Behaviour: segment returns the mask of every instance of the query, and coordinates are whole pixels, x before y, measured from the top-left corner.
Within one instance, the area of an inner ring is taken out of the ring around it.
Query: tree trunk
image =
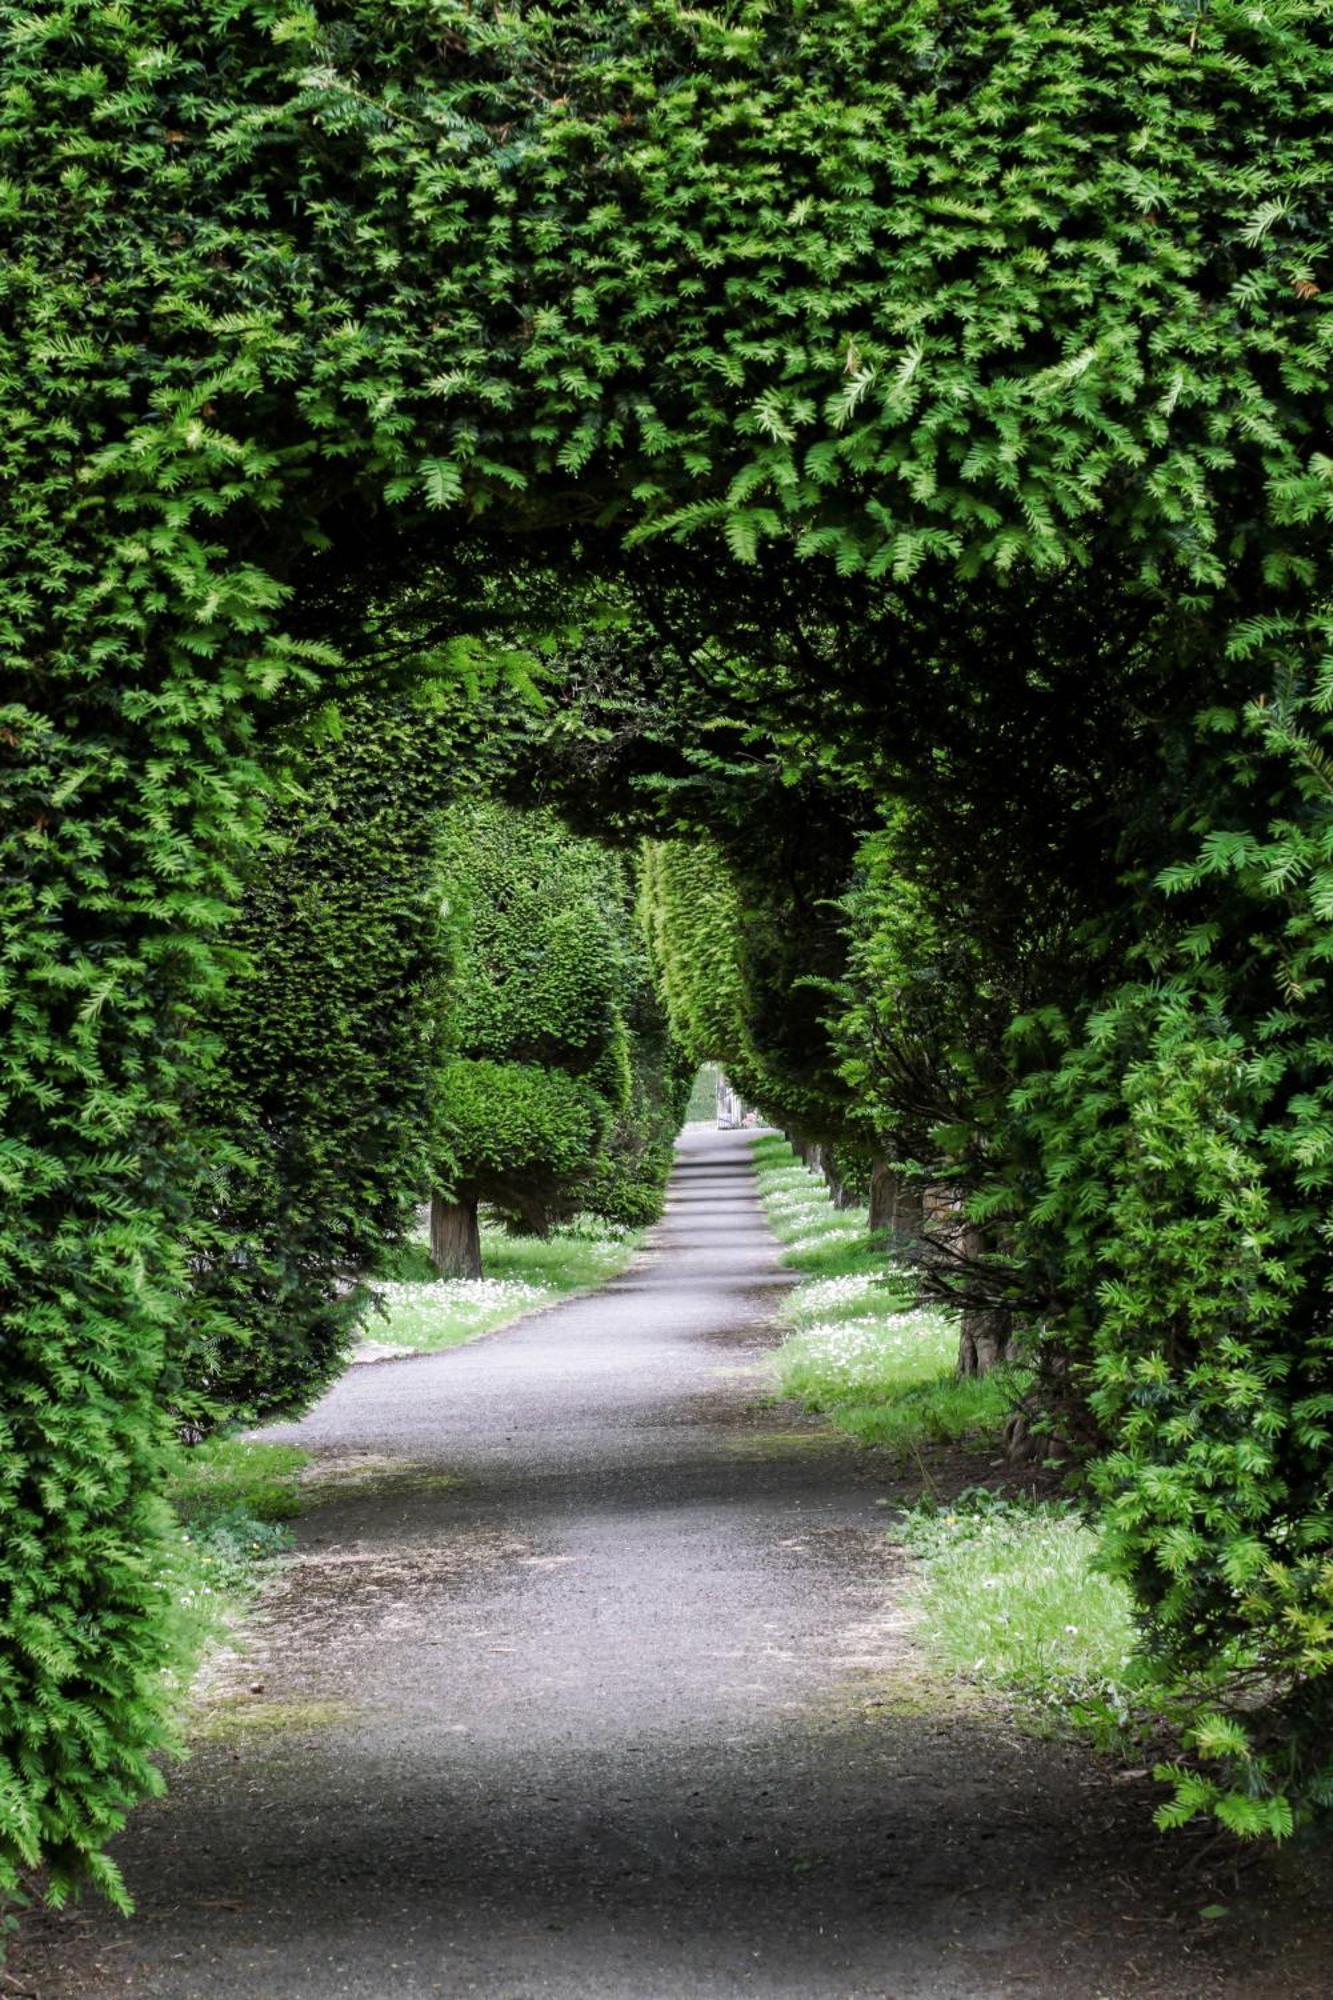
[[[990,1308],[964,1310],[961,1323],[958,1370],[962,1376],[983,1376],[1008,1358],[1010,1334],[1010,1315],[1002,1309]]]
[[[832,1204],[837,1210],[847,1210],[855,1205],[855,1200],[833,1163],[830,1149],[825,1155],[823,1170],[824,1178]]]
[[[511,1235],[548,1240],[554,1227],[554,1216],[548,1203],[537,1197],[517,1202],[513,1211],[505,1215],[506,1227]]]
[[[1013,1316],[1005,1307],[986,1304],[966,1308],[963,1313],[960,1332],[959,1373],[964,1376],[983,1376],[1008,1358]],[[961,1257],[972,1261],[979,1270],[990,1246],[983,1232],[972,1223],[964,1221],[959,1229],[958,1248]],[[963,1280],[970,1282],[965,1271]]]
[[[924,1185],[921,1191],[923,1240],[922,1260],[945,1274],[955,1273],[959,1248],[962,1219],[955,1187],[944,1183],[933,1183]]]
[[[430,1252],[432,1260],[442,1276],[449,1278],[479,1278],[483,1276],[477,1202],[450,1201],[436,1193],[431,1200],[430,1229]]]
[[[872,1236],[882,1237],[890,1254],[906,1256],[919,1251],[924,1219],[921,1188],[906,1179],[890,1160],[878,1157],[872,1167],[869,1198],[869,1229]]]

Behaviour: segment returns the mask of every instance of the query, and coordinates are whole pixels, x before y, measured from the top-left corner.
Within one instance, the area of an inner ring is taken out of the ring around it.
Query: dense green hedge
[[[316,572],[379,563],[392,543],[447,561],[447,532],[598,518],[602,533],[696,536],[719,592],[724,548],[897,589],[902,641],[873,671],[913,679],[928,707],[946,572],[973,583],[999,629],[1028,609],[1005,588],[1082,566],[1143,605],[1160,661],[1213,682],[1199,731],[1176,708],[1159,796],[1178,848],[1180,917],[1149,925],[1155,957],[1120,969],[1150,991],[1159,966],[1202,981],[1208,1059],[1225,1046],[1238,1090],[1267,1089],[1259,1158],[1304,1233],[1283,1309],[1282,1353],[1320,1349],[1327,1320],[1321,1217],[1331,1189],[1326,1001],[1330,789],[1321,732],[1330,687],[1327,212],[1333,171],[1328,20],[1321,2],[1000,6],[893,0],[745,0],[714,15],[667,1],[483,14],[461,0],[277,8],[259,0],[70,0],[6,20],[0,163],[3,231],[0,813],[4,926],[0,1274],[7,1424],[0,1537],[13,1573],[0,1684],[4,1853],[86,1844],[139,1786],[158,1724],[151,1666],[160,1608],[152,1490],[163,1365],[183,1337],[200,1134],[194,1113],[222,965],[215,943],[235,907],[267,785],[253,735],[282,691],[328,671],[338,631],[317,614]],[[1104,1400],[1146,1573],[1171,1569],[1182,1528],[1209,1551],[1195,1568],[1210,1623],[1226,1628],[1299,1541],[1307,1680],[1331,1663],[1321,1552],[1333,1530],[1317,1407],[1267,1359],[1274,1310],[1209,1320],[1207,1366],[1259,1372],[1275,1439],[1262,1533],[1236,1527],[1206,1466],[1179,1485],[1180,1422],[1229,1438],[1238,1418],[1192,1396],[1190,1356],[1156,1333],[1132,1419]],[[1112,1088],[1066,1114],[1118,1122],[1131,1077],[1178,1072],[1175,1035],[1138,999]],[[1012,1202],[1050,1214],[1068,1146],[1046,1128],[1015,1132]],[[1086,1007],[1063,1011],[1050,1073],[1076,1083],[1082,1049],[1106,1046]],[[1211,1166],[1190,1160],[1169,1199],[1208,1216]],[[1113,1288],[1120,1251],[1105,1243],[1086,1267]],[[1084,1268],[1057,1228],[1045,1260]],[[46,1729],[63,1704],[80,1731]]]
[[[836,802],[821,798],[815,820],[807,802],[784,795],[737,821],[731,814],[716,830],[726,836],[645,843],[642,901],[644,919],[674,1031],[693,1062],[718,1061],[744,1099],[800,1141],[870,1154],[877,1130],[843,1080],[826,1017],[845,970],[846,942],[836,904],[851,865],[851,841],[830,837],[843,826]]]
[[[455,805],[444,820],[440,854],[455,958],[446,1029],[451,1050],[438,1090],[437,1133],[440,1183],[452,1200],[474,1209],[483,1200],[517,1226],[541,1231],[585,1208],[629,1223],[649,1222],[659,1213],[679,1110],[679,1060],[657,1001],[634,918],[634,884],[624,859],[568,832],[549,811],[518,810],[492,800]]]
[[[369,1300],[365,1282],[381,1249],[403,1235],[425,1190],[453,955],[440,912],[440,822],[455,781],[457,745],[432,699],[352,693],[323,716],[321,739],[305,749],[292,775],[295,796],[275,814],[226,941],[236,956],[213,1026],[221,1046],[200,1090],[196,1111],[211,1133],[194,1214],[196,1245],[181,1389],[182,1412],[197,1425],[300,1410],[338,1370]]]

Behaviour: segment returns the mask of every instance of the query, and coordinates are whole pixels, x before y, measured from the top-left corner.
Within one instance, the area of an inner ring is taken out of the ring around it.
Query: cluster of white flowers
[[[843,1225],[826,1228],[785,1240],[785,1247],[793,1253],[802,1254],[810,1250],[856,1243],[862,1240],[863,1232],[856,1228]]]
[[[799,1288],[790,1305],[789,1317],[815,1318],[838,1308],[866,1301],[878,1284],[877,1275],[871,1271],[815,1280]]]
[[[630,1225],[581,1210],[569,1223],[561,1226],[556,1233],[561,1238],[573,1238],[601,1246],[620,1246],[638,1232]]]
[[[829,1211],[830,1205],[821,1195],[794,1192],[789,1194],[769,1195],[766,1203],[770,1217],[777,1223],[798,1217],[804,1219]]]
[[[834,1321],[818,1321],[804,1329],[783,1348],[783,1364],[789,1370],[815,1365],[823,1379],[834,1375],[845,1385],[876,1385],[888,1375],[900,1375],[902,1362],[932,1370],[948,1362],[956,1345],[957,1334],[946,1315],[928,1310],[909,1310],[885,1315]]]
[[[500,1308],[510,1311],[537,1305],[556,1295],[550,1289],[519,1279],[491,1279],[483,1278],[424,1282],[387,1282],[376,1288],[385,1305],[391,1308],[404,1306],[446,1313],[456,1319],[481,1318]]]

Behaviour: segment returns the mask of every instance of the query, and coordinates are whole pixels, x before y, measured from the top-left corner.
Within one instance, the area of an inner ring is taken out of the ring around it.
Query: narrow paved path
[[[725,1994],[820,2000],[1300,1993],[1317,1991],[1252,1958],[1231,1978],[1211,1970],[1198,1890],[1168,1895],[1144,1796],[1080,1752],[1026,1739],[986,1707],[931,1694],[914,1665],[881,1504],[891,1475],[813,1422],[755,1407],[766,1323],[784,1280],[757,1205],[743,1136],[703,1133],[684,1141],[667,1219],[637,1267],[604,1289],[455,1352],[354,1369],[289,1436],[314,1451],[328,1478],[244,1658],[225,1675],[195,1754],[164,1804],[141,1811],[119,1851],[140,1912],[130,1926],[92,1910],[36,1927],[27,1976],[44,2000],[334,2000],[478,1995],[496,2000],[710,2000]]]

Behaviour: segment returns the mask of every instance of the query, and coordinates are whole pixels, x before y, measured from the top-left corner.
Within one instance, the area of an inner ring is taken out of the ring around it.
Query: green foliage
[[[433,704],[423,700],[348,693],[302,757],[290,800],[272,817],[227,940],[234,954],[229,983],[213,1019],[222,1047],[199,1092],[198,1111],[213,1133],[195,1218],[195,1269],[179,1399],[193,1425],[278,1414],[306,1406],[342,1365],[366,1301],[362,1275],[382,1244],[403,1235],[425,1185],[450,948],[439,915],[439,816],[454,779],[448,739]]]
[[[830,972],[840,968],[841,933],[818,891],[828,883],[841,887],[839,860],[809,836],[805,820],[789,814],[786,835],[770,822],[770,811],[754,813],[731,836],[741,853],[724,851],[715,839],[652,841],[645,844],[641,910],[674,1035],[693,1062],[718,1061],[743,1099],[783,1128],[821,1137],[846,1134],[850,1119],[822,1018]],[[743,851],[750,845],[760,851],[750,860]]]
[[[0,1704],[7,1865],[54,1855],[59,1883],[154,1778],[170,1632],[159,1405],[201,1346],[225,1369],[261,1354],[289,1274],[258,1200],[295,1155],[247,1130],[222,1153],[202,1109],[230,923],[273,781],[255,735],[338,668],[330,576],[388,573],[407,550],[466,574],[468,540],[495,524],[691,543],[713,597],[733,565],[774,583],[801,553],[826,605],[712,680],[747,713],[778,691],[762,756],[776,785],[806,757],[837,762],[868,826],[893,740],[928,774],[953,771],[948,730],[897,736],[906,685],[929,710],[960,644],[948,715],[1002,719],[1008,759],[1037,703],[991,702],[993,661],[1022,654],[1034,599],[1105,595],[1149,632],[1153,700],[1110,652],[1063,651],[1137,748],[1102,820],[1080,806],[1099,891],[1038,816],[1031,760],[1008,773],[1024,824],[1002,881],[1079,885],[1079,951],[1032,945],[1032,901],[996,899],[1024,952],[987,951],[987,1008],[1044,1024],[1013,1075],[991,1034],[939,1147],[1014,1239],[1013,1298],[1061,1344],[1130,1494],[1123,1529],[1156,1626],[1185,1633],[1175,1556],[1194,1548],[1203,1636],[1244,1626],[1277,1655],[1277,1732],[1318,1797],[1324,1487],[1327,866],[1328,313],[1329,53],[1323,2],[1006,6],[880,0],[479,10],[462,0],[338,1],[288,13],[257,0],[62,0],[4,22],[0,595],[0,1007],[0,1316],[5,1374],[0,1540],[7,1566]],[[1100,1120],[1124,1129],[1143,1090],[1167,1153],[1109,1171],[1104,1225],[1061,1248],[1062,1163]],[[1198,1061],[1150,1022],[1136,946],[1170,974],[1203,962],[1212,1010]],[[1161,1394],[1166,1423],[1188,1425],[1189,1494],[1144,1528],[1143,1419]],[[296,1269],[298,1356],[279,1393],[338,1349],[343,1322]],[[1232,1061],[1273,1096],[1194,1146],[1184,1129]],[[1086,1018],[1141,975],[1124,1062],[1099,1084]],[[995,793],[969,776],[957,785],[954,852],[971,853]],[[234,1282],[206,1227],[219,1176],[245,1250]],[[933,884],[955,934],[985,923],[984,869],[961,901]],[[1136,1336],[1124,1380],[1098,1366],[1103,1312]],[[606,1046],[597,1096],[622,1104],[627,1065]],[[893,595],[872,650],[846,614]],[[1012,1090],[1054,1077],[1042,1131]],[[1041,783],[1063,805],[1081,759],[1067,750]],[[381,1194],[334,1219],[352,1243]],[[1242,1156],[1235,1205],[1220,1190],[1227,1149]],[[1054,649],[1035,646],[1031,694],[1044,692]],[[768,1023],[781,1002],[773,984],[750,997]],[[1182,1296],[1190,1264],[1204,1272],[1197,1312]],[[1165,1201],[1160,1256],[1143,1217]],[[1150,884],[1172,862],[1170,915]],[[1083,1072],[1096,1103],[1060,1098]]]
[[[633,916],[634,884],[623,860],[567,832],[551,814],[487,803],[454,806],[447,818],[441,854],[456,958],[447,1029],[452,1049],[438,1076],[437,1147],[445,1182],[455,1199],[486,1202],[516,1224],[543,1231],[584,1207],[635,1227],[658,1215],[681,1105],[680,1061],[666,1029]]]
[[[17,1891],[25,1873],[44,1861],[50,1871],[48,1894],[59,1903],[85,1870],[123,1908],[126,1900],[117,1872],[101,1851],[123,1822],[128,1801],[163,1789],[153,1755],[175,1742],[165,1681],[184,1670],[189,1644],[178,1607],[183,1574],[170,1514],[159,1496],[167,1440],[138,1356],[92,1317],[66,1349],[41,1322],[27,1336],[6,1334],[6,1366],[25,1393],[11,1401],[0,1430],[4,1475],[0,1491],[0,1573],[5,1609],[0,1694],[5,1749],[0,1761],[0,1896]]]
[[[1221,1777],[1181,1778],[1171,1820],[1206,1808],[1235,1829],[1256,1801],[1290,1825],[1289,1789],[1317,1804],[1333,1785],[1327,1760],[1328,1672],[1333,1663],[1332,1535],[1327,1428],[1333,1348],[1324,1325],[1326,1276],[1317,1214],[1323,1164],[1300,1141],[1298,1120],[1318,1113],[1300,1088],[1309,1045],[1292,1052],[1275,1022],[1254,1050],[1225,1019],[1217,977],[1203,974],[1128,990],[1100,1012],[1060,1066],[1022,1092],[1023,1111],[1042,1143],[1043,1193],[1019,1226],[1021,1250],[1058,1268],[1065,1290],[1052,1317],[1057,1354],[1072,1356],[1103,1446],[1088,1475],[1104,1506],[1110,1563],[1132,1585],[1143,1619],[1145,1650],[1165,1683],[1229,1662],[1227,1682],[1207,1693],[1231,1713],[1225,1737],[1196,1719],[1186,1736],[1198,1756],[1222,1765]]]
[[[484,1199],[519,1220],[545,1225],[562,1202],[575,1202],[574,1183],[606,1139],[607,1105],[589,1081],[537,1065],[464,1056],[446,1063],[439,1077],[442,1135],[452,1192],[463,1199]]]
[[[607,1141],[584,1177],[582,1203],[588,1212],[613,1227],[638,1231],[661,1217],[667,1181],[674,1162],[675,1141],[685,1119],[693,1067],[672,1032],[663,997],[658,988],[641,922],[627,907],[623,938],[625,983],[622,1002],[627,1039],[628,1094],[613,1119]]]
[[[1273,1760],[1257,1754],[1250,1730],[1214,1702],[1239,1684],[1235,1655],[1213,1654],[1203,1670],[1188,1678],[1164,1677],[1146,1652],[1133,1598],[1111,1561],[1097,1528],[1066,1502],[1007,1499],[975,1487],[947,1506],[924,1500],[899,1526],[900,1539],[924,1564],[918,1599],[929,1649],[943,1664],[985,1687],[1012,1690],[1093,1738],[1102,1748],[1151,1762],[1156,1779],[1172,1791],[1155,1816],[1163,1828],[1179,1827],[1204,1814],[1241,1838],[1284,1838],[1294,1830],[1293,1808],[1275,1788]]]
[[[710,843],[647,842],[642,861],[642,914],[673,1032],[689,1060],[698,1065],[718,1062],[746,1100],[758,1103],[763,1071],[746,1029],[747,1003],[738,946],[740,903],[719,852]]]

